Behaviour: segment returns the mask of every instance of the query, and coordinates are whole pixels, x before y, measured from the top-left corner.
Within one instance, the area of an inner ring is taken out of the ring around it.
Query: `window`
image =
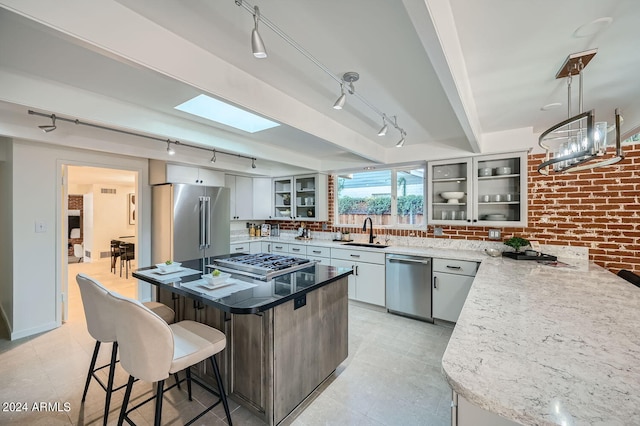
[[[336,225],[361,226],[367,217],[371,217],[374,225],[380,227],[425,227],[424,209],[425,189],[424,177],[425,173],[425,166],[413,166],[400,168],[370,171],[338,176],[336,180],[336,214],[335,221]]]

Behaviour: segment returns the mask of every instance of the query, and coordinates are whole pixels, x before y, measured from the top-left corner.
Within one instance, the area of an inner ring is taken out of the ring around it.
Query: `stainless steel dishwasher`
[[[432,290],[431,286],[432,264],[432,258],[404,255],[389,254],[386,258],[386,308],[390,312],[426,320],[432,321]]]

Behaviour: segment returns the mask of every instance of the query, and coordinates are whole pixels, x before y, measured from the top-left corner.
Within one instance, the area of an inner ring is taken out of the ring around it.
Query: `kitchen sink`
[[[363,243],[359,243],[349,242],[350,243],[345,243],[341,245],[350,246],[364,247],[379,248],[384,248],[389,247],[388,245],[378,244]]]

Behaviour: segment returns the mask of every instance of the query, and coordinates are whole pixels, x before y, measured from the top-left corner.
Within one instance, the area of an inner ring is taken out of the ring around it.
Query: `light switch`
[[[43,233],[47,231],[47,227],[46,222],[45,222],[42,220],[36,220],[35,223],[35,232],[38,233]]]

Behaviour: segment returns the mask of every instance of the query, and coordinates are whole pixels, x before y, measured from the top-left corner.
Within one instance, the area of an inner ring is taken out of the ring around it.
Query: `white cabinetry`
[[[328,219],[327,201],[327,190],[328,184],[327,175],[319,174],[309,175],[278,178],[273,179],[273,219],[289,219],[302,220],[325,221]]]
[[[474,157],[470,158],[429,162],[428,185],[428,220],[430,224],[460,224],[484,226],[527,226],[527,159],[526,152]],[[442,195],[447,192],[459,192],[464,194],[463,198],[456,200],[448,200]]]
[[[456,323],[474,279],[478,266],[477,262],[442,259],[433,259],[433,285],[432,298],[433,318],[440,319]]]
[[[243,176],[225,175],[225,186],[230,188],[230,216],[231,220],[249,220],[254,219],[253,214],[253,185],[252,178]]]
[[[289,253],[289,243],[271,242],[270,248],[272,253]]]
[[[303,244],[289,244],[289,253],[295,257],[297,257],[306,258],[307,254],[307,246]]]
[[[483,409],[473,404],[455,392],[452,392],[453,396],[452,411],[452,426],[517,426],[519,423],[514,422],[489,411]]]
[[[261,242],[246,242],[244,243],[234,243],[230,244],[230,254],[238,254],[236,253],[250,254],[261,253]]]
[[[359,301],[385,307],[385,254],[373,252],[331,248],[331,262],[332,266],[339,267],[351,268],[354,273],[348,277],[348,287],[349,298]]]
[[[208,169],[168,163],[164,161],[156,160],[149,160],[149,181],[150,185],[154,185],[168,183],[180,183],[207,186],[225,186],[225,177],[223,172]]]
[[[311,246],[307,246],[307,251],[306,251],[308,259],[313,260],[324,265],[331,265],[331,250],[329,247],[317,246],[313,246],[309,245]]]
[[[260,178],[254,177],[252,182],[253,186],[252,190],[253,194],[253,213],[252,218],[255,220],[264,220],[269,219],[272,215],[273,208],[272,207],[272,182],[271,178]]]

